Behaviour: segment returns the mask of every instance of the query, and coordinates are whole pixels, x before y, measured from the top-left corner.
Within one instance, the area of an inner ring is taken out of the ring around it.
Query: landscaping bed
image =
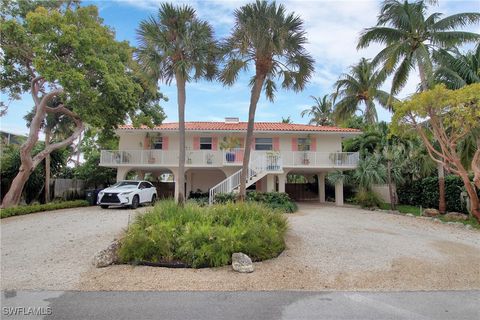
[[[88,202],[84,200],[75,200],[73,201],[69,201],[53,202],[45,204],[38,204],[18,206],[4,209],[1,209],[0,218],[5,218],[13,216],[22,215],[39,212],[70,208],[90,206]]]
[[[298,210],[296,203],[291,199],[287,193],[275,192],[265,192],[249,191],[246,195],[246,200],[252,202],[256,202],[261,203],[271,208],[280,210],[285,213],[292,213]],[[235,193],[220,193],[215,196],[215,203],[220,203],[235,202],[238,195]]]
[[[286,218],[279,212],[261,204],[251,202],[218,204],[203,207],[193,203],[187,203],[183,208],[178,206],[172,201],[161,201],[150,211],[136,218],[135,222],[131,224],[125,236],[121,241],[118,253],[120,262],[125,263],[138,264],[163,265],[170,262],[176,264],[182,263],[186,266],[195,268],[224,266],[231,263],[231,255],[236,252],[242,252],[246,254],[254,261],[260,261],[278,256],[285,248],[285,235],[287,228]]]

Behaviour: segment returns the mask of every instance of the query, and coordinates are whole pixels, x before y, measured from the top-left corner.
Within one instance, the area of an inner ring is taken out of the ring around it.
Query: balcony
[[[359,153],[335,152],[289,151],[274,152],[276,151],[252,151],[251,159],[260,156],[264,156],[267,160],[280,166],[279,171],[284,167],[307,168],[355,168],[359,160]],[[178,166],[178,150],[101,150],[100,166],[115,167],[123,166],[130,167],[142,167],[167,166],[174,167]],[[194,151],[186,150],[185,163],[186,167],[211,167],[234,166],[241,166],[243,161],[244,149],[236,149],[231,151],[196,150]]]

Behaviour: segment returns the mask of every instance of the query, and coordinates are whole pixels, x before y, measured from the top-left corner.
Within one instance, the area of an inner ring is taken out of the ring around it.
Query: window
[[[273,150],[273,139],[271,138],[255,138],[255,150]]]
[[[212,148],[212,138],[210,137],[201,137],[200,140],[200,149],[203,150],[211,150]]]
[[[298,138],[297,141],[297,145],[298,151],[310,151],[311,144],[310,143],[310,139],[306,138]]]
[[[163,138],[161,137],[156,137],[153,142],[153,149],[163,149]]]

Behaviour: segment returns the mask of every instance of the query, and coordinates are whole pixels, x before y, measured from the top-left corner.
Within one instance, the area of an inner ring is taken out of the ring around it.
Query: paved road
[[[114,320],[129,319],[179,319],[184,320],[195,319],[204,320],[227,319],[231,320],[242,319],[362,319],[399,319],[466,320],[480,319],[480,291],[389,292],[303,292],[299,291],[253,292],[100,292],[24,291],[3,291],[2,296],[2,319],[110,319]],[[46,316],[12,316],[6,315],[14,310],[21,310],[32,313],[34,309],[28,307],[43,311]]]

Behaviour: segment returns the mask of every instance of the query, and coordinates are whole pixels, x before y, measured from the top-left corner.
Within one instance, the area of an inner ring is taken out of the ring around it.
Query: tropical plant
[[[302,117],[306,116],[310,116],[309,124],[319,126],[328,126],[334,124],[333,118],[332,107],[332,103],[328,95],[324,95],[322,98],[318,97],[311,96],[315,103],[316,104],[302,111],[301,114]]]
[[[433,56],[438,64],[434,74],[436,83],[443,83],[450,89],[458,89],[466,85],[480,82],[480,42],[474,51],[470,51],[465,54],[460,53],[456,47],[449,50],[441,49],[434,52]]]
[[[334,110],[335,117],[337,121],[343,121],[356,113],[360,108],[363,103],[365,105],[363,116],[366,122],[371,124],[377,122],[377,113],[375,103],[376,101],[383,107],[387,108],[389,104],[390,96],[387,92],[380,90],[380,86],[382,85],[386,78],[385,72],[375,70],[373,65],[368,59],[362,58],[359,63],[351,67],[349,74],[344,74],[335,82],[336,92],[333,94]]]
[[[22,164],[3,201],[2,206],[9,207],[18,204],[23,189],[32,171],[53,151],[70,145],[80,135],[86,124],[108,130],[112,130],[125,120],[127,114],[134,115],[139,108],[144,89],[133,71],[132,50],[126,42],[117,42],[111,29],[102,24],[95,6],[79,6],[76,1],[59,1],[52,6],[53,1],[45,2],[46,7],[41,6],[44,2],[12,1],[2,8],[0,28],[1,35],[0,42],[2,50],[0,86],[10,99],[20,99],[22,93],[30,92],[33,99],[35,114],[30,124],[29,135],[20,152]],[[71,135],[61,141],[50,144],[40,152],[33,154],[43,122],[48,114],[55,114],[70,118],[74,125]],[[31,7],[34,11],[24,10]]]
[[[480,139],[477,138],[477,149],[472,158],[471,167],[474,174],[473,185],[471,184],[467,169],[462,163],[462,159],[457,148],[459,141],[472,134],[472,130],[478,130],[480,121],[480,84],[472,84],[457,90],[447,90],[444,85],[438,85],[433,89],[418,94],[403,102],[395,104],[395,111],[392,121],[394,133],[398,134],[412,128],[418,132],[431,158],[437,163],[445,167],[451,172],[461,177],[470,199],[472,214],[480,221],[480,207],[479,198],[474,187],[480,189]],[[432,135],[440,147],[435,147],[431,140]]]
[[[138,59],[143,70],[154,80],[170,84],[174,79],[177,91],[179,134],[179,164],[176,182],[179,186],[184,186],[185,158],[185,120],[186,82],[203,78],[210,80],[214,78],[216,71],[215,60],[216,44],[213,38],[213,30],[209,23],[198,18],[195,9],[187,5],[177,6],[167,3],[161,3],[157,15],[141,21],[137,32],[140,44],[137,54]],[[184,188],[180,187],[176,197],[179,204],[183,205],[185,199]]]
[[[284,123],[290,124],[294,122],[292,121],[290,116],[289,116],[285,118],[283,117],[282,116],[281,122]]]
[[[383,2],[378,18],[377,26],[365,29],[361,35],[357,48],[366,48],[372,43],[379,43],[386,46],[380,51],[373,60],[373,64],[381,63],[385,72],[393,75],[391,90],[391,95],[397,94],[405,85],[411,72],[417,67],[420,78],[420,86],[422,91],[428,90],[434,83],[432,60],[432,51],[459,46],[469,42],[480,40],[480,35],[475,33],[454,30],[480,21],[480,13],[476,12],[468,13],[460,13],[442,18],[442,13],[433,13],[426,17],[427,1],[416,1],[412,2],[395,0],[387,0]],[[439,163],[438,170],[440,195],[439,202],[439,210],[444,213],[446,209],[445,196],[444,167]]]
[[[394,73],[391,90],[392,95],[397,94],[405,85],[410,73],[417,67],[421,81],[421,87],[424,92],[433,85],[432,51],[439,49],[457,47],[466,43],[480,40],[480,35],[473,32],[459,31],[455,29],[480,21],[480,13],[476,12],[468,13],[460,13],[445,17],[440,13],[433,13],[426,17],[427,3],[423,1],[413,1],[385,0],[382,5],[376,26],[364,30],[361,34],[357,48],[359,49],[367,47],[374,42],[386,46],[376,56],[373,61],[374,65],[381,63],[384,71],[389,74]]]
[[[250,82],[252,88],[251,92],[246,140],[240,184],[239,198],[244,199],[246,195],[246,177],[248,170],[253,134],[256,107],[263,88],[268,100],[273,101],[277,87],[275,80],[282,79],[282,88],[297,91],[303,90],[314,69],[314,61],[304,48],[307,40],[301,18],[293,13],[287,13],[285,8],[282,4],[278,5],[274,2],[258,1],[254,3],[245,5],[234,11],[235,25],[230,35],[222,44],[224,55],[225,65],[218,78],[226,85],[232,85],[238,78],[240,71],[246,70],[253,64],[255,68],[255,73]]]

